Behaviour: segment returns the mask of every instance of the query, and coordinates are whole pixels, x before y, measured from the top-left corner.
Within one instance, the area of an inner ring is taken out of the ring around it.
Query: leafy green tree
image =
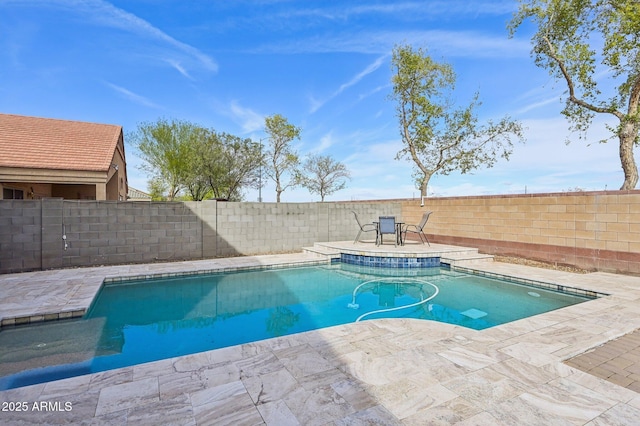
[[[142,170],[146,171],[154,180],[162,184],[158,187],[167,187],[167,199],[172,202],[183,187],[190,167],[189,160],[191,156],[191,147],[198,136],[199,127],[187,121],[159,119],[156,123],[148,122],[139,124],[137,130],[128,136],[135,146],[144,162],[141,166]]]
[[[152,178],[148,183],[148,187],[150,196],[152,201],[166,201],[165,195],[167,191],[167,188],[164,182],[156,178]]]
[[[279,204],[281,200],[281,195],[286,189],[297,185],[296,172],[299,165],[299,158],[297,153],[292,149],[291,144],[292,141],[300,138],[301,129],[289,123],[286,118],[278,114],[274,114],[265,118],[265,130],[268,135],[269,143],[269,147],[265,155],[265,172],[269,178],[273,180],[276,185],[276,200]]]
[[[186,121],[160,119],[155,123],[146,123],[140,124],[137,131],[130,136],[144,161],[141,168],[151,174],[150,188],[156,199],[161,198],[166,192],[168,201],[176,200],[180,191],[184,190],[188,195],[184,198],[198,201],[214,197],[238,201],[242,199],[242,188],[257,188],[259,179],[259,170],[262,160],[260,145],[248,139],[244,139],[225,133],[220,133]]]
[[[633,150],[640,142],[640,2],[636,0],[521,0],[519,8],[509,25],[511,36],[527,20],[532,20],[537,29],[532,39],[534,56],[536,65],[547,69],[552,76],[565,82],[567,86],[567,99],[563,113],[572,125],[572,129],[584,133],[590,126],[596,114],[603,114],[616,117],[618,126],[608,128],[619,141],[619,154],[624,175],[623,190],[634,189],[638,182],[638,172]]]
[[[196,201],[212,198],[213,194],[207,178],[203,174],[203,165],[210,132],[209,130],[198,126],[194,131],[193,137],[189,146],[188,162],[189,166],[186,171],[184,179],[184,183],[185,189],[191,200]]]
[[[319,194],[323,203],[325,197],[345,188],[346,186],[346,180],[350,178],[350,173],[345,165],[335,160],[331,156],[309,155],[302,166],[302,169],[299,171],[297,179],[300,185],[308,189],[311,194]]]
[[[199,185],[204,184],[214,197],[238,201],[242,200],[242,188],[257,188],[259,181],[259,171],[262,161],[261,146],[250,139],[245,139],[225,133],[217,133],[213,131],[209,131],[196,147],[197,156],[193,162],[193,176]]]
[[[194,168],[192,168],[188,176],[185,184],[186,190],[189,196],[190,200],[195,201],[200,201],[208,199],[213,198],[213,193],[205,177],[199,174],[198,170],[194,164]]]
[[[421,49],[414,50],[411,46],[395,46],[392,56],[392,64],[395,74],[392,78],[393,90],[392,97],[396,102],[396,110],[400,126],[403,148],[397,155],[396,159],[409,158],[415,163],[414,177],[423,197],[427,195],[427,186],[432,176],[436,174],[446,175],[455,170],[466,173],[482,166],[492,167],[499,157],[508,159],[513,147],[511,140],[513,136],[522,139],[522,129],[520,124],[506,117],[496,123],[489,121],[484,125],[479,125],[476,110],[480,105],[477,92],[467,107],[454,110],[452,96],[455,83],[455,73],[450,65],[434,61]]]

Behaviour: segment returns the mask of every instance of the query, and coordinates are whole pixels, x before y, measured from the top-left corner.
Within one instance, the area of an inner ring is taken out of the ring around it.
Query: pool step
[[[494,257],[493,255],[479,253],[477,250],[466,250],[468,251],[453,253],[448,253],[445,255],[441,256],[441,262],[446,263],[452,265],[471,265],[475,264],[488,262],[492,262]]]
[[[340,258],[341,253],[359,255],[399,257],[405,256],[410,257],[423,257],[436,256],[441,258],[441,262],[446,264],[464,266],[493,261],[493,256],[479,253],[477,248],[436,245],[429,247],[422,245],[408,245],[395,247],[391,246],[387,247],[376,246],[372,244],[360,245],[354,245],[349,242],[339,242],[335,243],[314,243],[313,247],[306,247],[302,248],[302,252],[326,259]]]
[[[303,247],[302,249],[303,253],[307,253],[321,258],[331,259],[336,258],[340,258],[341,252],[333,248],[317,245],[312,246],[314,247]]]

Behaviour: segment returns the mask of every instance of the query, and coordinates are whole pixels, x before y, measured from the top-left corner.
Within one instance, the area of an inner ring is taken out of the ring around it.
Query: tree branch
[[[575,89],[573,81],[565,65],[563,60],[559,58],[555,52],[554,46],[546,35],[544,35],[543,39],[547,46],[549,55],[558,65],[567,83],[569,91],[569,100],[575,104],[594,112],[611,114],[622,120],[625,115],[615,109],[599,107],[580,99],[575,96]]]
[[[640,73],[636,78],[634,83],[632,86],[629,101],[628,107],[628,111],[629,115],[634,116],[638,115],[639,111],[640,101]]]

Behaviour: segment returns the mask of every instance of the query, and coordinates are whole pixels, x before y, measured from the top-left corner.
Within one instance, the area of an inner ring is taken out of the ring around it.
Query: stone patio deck
[[[555,283],[611,294],[602,298],[480,331],[435,322],[407,319],[370,320],[206,352],[0,392],[2,407],[11,407],[10,402],[25,402],[26,411],[0,411],[0,424],[242,424],[305,425],[392,424],[417,425],[423,424],[500,425],[527,424],[635,424],[640,416],[640,394],[563,362],[640,328],[640,278],[603,273],[579,274],[487,261],[458,255],[460,248],[434,244],[429,247],[409,243],[403,247],[345,242],[323,247],[323,251],[350,249],[365,253],[444,253],[454,261],[484,271]],[[182,271],[230,269],[277,264],[291,265],[317,262],[325,254],[317,252],[157,264],[114,266],[0,275],[0,315],[5,325],[81,314],[88,307],[105,277],[178,273]]]

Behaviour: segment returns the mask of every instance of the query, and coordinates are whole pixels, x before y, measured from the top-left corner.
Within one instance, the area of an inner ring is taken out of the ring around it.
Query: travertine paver
[[[337,425],[360,424],[483,424],[502,425],[525,424],[636,424],[640,414],[640,394],[566,364],[564,361],[640,328],[640,278],[601,273],[579,275],[515,265],[489,262],[474,264],[474,268],[609,293],[606,297],[480,331],[435,322],[407,319],[370,320],[73,378],[0,392],[0,424],[275,424],[332,424]],[[83,282],[85,272],[89,278],[102,275],[147,273],[271,263],[310,262],[310,256],[292,254],[286,255],[163,264],[56,271],[54,280],[48,281],[37,274],[0,275],[0,313],[24,311],[32,301],[36,310],[43,306],[47,286],[73,289],[65,302],[61,296],[59,306],[83,306],[73,294],[85,301],[87,292],[67,281]],[[612,368],[628,370],[636,364],[635,353],[626,352]],[[24,303],[20,301],[21,284],[36,294],[21,293]],[[39,285],[30,285],[33,276],[38,276]],[[433,250],[443,249],[432,243]],[[364,252],[369,247],[358,245]]]

